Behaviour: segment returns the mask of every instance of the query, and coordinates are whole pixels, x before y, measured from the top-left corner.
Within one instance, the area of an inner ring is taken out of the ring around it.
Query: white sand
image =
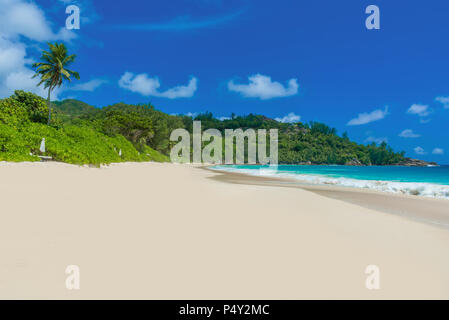
[[[13,164],[1,163],[0,171],[0,298],[29,298],[88,299],[94,298],[155,299],[286,299],[319,298],[449,298],[449,231],[389,214],[371,210],[303,190],[266,186],[229,184],[209,179],[214,173],[189,166],[145,163],[139,164],[128,163],[97,169],[53,163]],[[69,291],[65,288],[66,265],[79,265],[81,273],[81,289]],[[365,267],[371,264],[380,266],[380,290],[365,289]]]

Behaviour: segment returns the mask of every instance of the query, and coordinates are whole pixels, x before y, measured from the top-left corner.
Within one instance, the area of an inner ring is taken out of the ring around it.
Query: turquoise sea
[[[332,184],[350,187],[374,189],[379,191],[392,192],[407,194],[449,199],[449,166],[415,167],[393,166],[348,166],[326,165],[289,165],[267,166],[243,165],[228,165],[224,166],[215,166],[213,169],[238,172],[254,175],[274,177],[294,178],[304,183],[319,184]]]

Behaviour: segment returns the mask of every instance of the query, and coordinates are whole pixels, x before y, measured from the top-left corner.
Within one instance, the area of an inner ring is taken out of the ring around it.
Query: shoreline
[[[371,189],[351,187],[335,185],[327,185],[313,184],[307,181],[278,177],[274,177],[258,176],[245,173],[225,171],[226,170],[212,169],[213,166],[208,166],[203,169],[210,171],[220,173],[220,175],[210,178],[224,182],[238,184],[250,184],[264,186],[276,186],[286,188],[297,188],[309,191],[331,199],[340,200],[366,208],[400,216],[405,218],[443,228],[449,230],[449,214],[447,207],[449,204],[448,199],[444,199],[385,192]]]
[[[248,183],[224,183],[223,174],[195,165],[179,165],[167,163],[124,163],[94,168],[55,163],[0,164],[2,207],[0,217],[0,299],[149,299],[200,300],[217,299],[232,300],[325,299],[447,299],[449,295],[449,233],[446,229],[381,212],[298,188],[286,188],[248,178]],[[367,290],[365,269],[371,265],[379,266],[381,274],[380,290]],[[67,290],[66,285],[66,268],[73,265],[80,267],[80,290]]]

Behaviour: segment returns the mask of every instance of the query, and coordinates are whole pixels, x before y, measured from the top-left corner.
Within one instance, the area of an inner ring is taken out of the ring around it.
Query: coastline
[[[449,230],[449,214],[447,207],[449,204],[448,200],[394,193],[390,193],[369,189],[332,185],[324,185],[312,184],[307,181],[278,177],[271,177],[259,176],[236,172],[232,172],[216,169],[210,169],[214,166],[209,166],[204,168],[213,172],[217,172],[221,174],[212,178],[220,181],[237,184],[250,184],[264,186],[275,186],[287,188],[298,188],[312,192],[333,199],[340,200],[366,208],[400,216],[406,218],[444,228]]]
[[[197,166],[162,163],[122,163],[100,168],[81,167],[58,163],[1,163],[0,167],[2,204],[0,231],[0,298],[9,299],[247,299],[449,299],[449,232],[444,229],[334,199],[300,188],[287,188],[271,185],[224,183],[217,178],[220,174]],[[368,265],[378,265],[381,273],[381,290],[368,290],[365,285],[366,277],[365,270]],[[81,290],[69,290],[65,287],[67,265],[80,266]]]

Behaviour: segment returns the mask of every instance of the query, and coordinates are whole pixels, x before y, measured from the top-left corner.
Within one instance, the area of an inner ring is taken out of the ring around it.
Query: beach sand
[[[290,178],[270,177],[217,170],[212,170],[205,166],[206,170],[223,173],[218,175],[214,175],[211,179],[237,184],[245,184],[265,186],[275,186],[293,188],[299,188],[310,191],[334,199],[341,200],[367,208],[402,216],[406,218],[444,228],[449,230],[449,201],[446,199],[438,199],[421,196],[415,196],[397,193],[389,193],[370,189],[362,188],[347,187],[335,185],[319,185],[308,182]]]
[[[449,229],[429,222],[434,220],[445,221],[444,202],[430,199],[404,198],[386,194],[376,200],[363,200],[367,193],[343,194],[355,190],[286,187],[277,182],[258,181],[254,176],[245,181],[231,181],[234,177],[194,166],[150,163],[127,163],[98,168],[81,167],[58,163],[0,163],[0,298],[5,299],[225,299],[417,299],[449,299]],[[380,269],[380,290],[368,290],[365,286],[367,265],[377,265]],[[67,276],[65,270],[68,265],[77,265],[80,269],[80,290],[68,290],[65,285]],[[428,209],[435,216],[423,222],[415,217],[424,215]]]

